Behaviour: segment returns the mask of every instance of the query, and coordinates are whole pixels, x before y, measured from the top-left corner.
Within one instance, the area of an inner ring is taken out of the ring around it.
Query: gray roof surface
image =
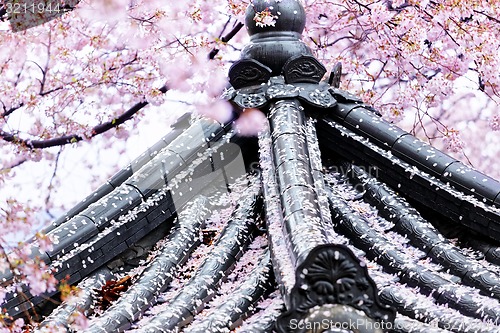
[[[53,325],[71,328],[71,313],[76,309],[86,309],[92,320],[87,332],[109,332],[135,329],[139,332],[168,332],[183,327],[185,332],[270,332],[280,315],[284,316],[293,309],[297,267],[308,262],[301,253],[316,247],[314,221],[292,225],[289,219],[275,218],[281,205],[297,205],[292,211],[308,211],[308,202],[301,199],[293,204],[294,197],[281,201],[289,189],[281,190],[265,179],[273,173],[275,181],[294,176],[285,174],[288,167],[300,171],[302,161],[285,159],[283,175],[265,162],[269,157],[287,153],[273,147],[273,137],[261,137],[260,174],[250,170],[253,155],[241,151],[240,147],[252,147],[254,139],[233,137],[229,128],[203,119],[196,121],[162,149],[150,151],[150,161],[134,169],[132,175],[100,198],[100,189],[93,197],[95,201],[49,230],[61,239],[53,251],[41,255],[53,267],[59,267],[58,277],[67,275],[85,291],[79,305],[64,303],[43,320],[41,327]],[[368,274],[376,284],[381,302],[391,306],[398,312],[395,319],[399,331],[429,331],[428,324],[450,331],[497,332],[500,315],[498,300],[500,293],[497,239],[491,225],[500,222],[498,208],[431,175],[411,163],[412,159],[403,160],[365,137],[328,118],[303,123],[310,150],[319,143],[322,159],[317,166],[319,156],[309,156],[307,163],[314,166],[311,181],[314,186],[293,186],[293,178],[287,178],[292,195],[302,198],[318,192],[317,186],[322,184],[319,213],[330,215],[330,221],[319,242],[344,245],[366,264]],[[99,310],[97,289],[107,279],[116,278],[131,275],[134,283],[106,310]],[[14,315],[23,315],[23,311],[36,305],[41,312],[50,307],[40,296],[27,300],[22,295],[10,299],[4,306]],[[450,202],[451,207],[442,207],[436,193]],[[489,219],[486,226],[473,218],[479,215]],[[461,210],[461,205],[474,205],[473,211]],[[316,128],[319,141],[313,142]],[[441,154],[431,147],[433,154]],[[344,150],[349,143],[349,154]],[[276,198],[280,202],[273,208]]]

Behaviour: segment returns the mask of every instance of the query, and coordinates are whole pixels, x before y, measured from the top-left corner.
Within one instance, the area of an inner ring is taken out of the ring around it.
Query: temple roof
[[[256,107],[266,114],[269,122],[257,137],[240,137],[230,122],[225,124],[185,114],[160,141],[45,230],[60,240],[51,251],[41,253],[33,243],[33,255],[56,271],[56,276],[80,287],[79,297],[58,305],[47,299],[59,297],[54,293],[38,296],[18,292],[9,273],[2,277],[12,290],[3,306],[12,317],[38,317],[40,332],[53,326],[71,332],[76,310],[85,313],[91,320],[86,332],[311,332],[315,331],[346,332],[350,322],[363,332],[498,332],[500,328],[500,182],[458,161],[381,118],[377,112],[337,86],[336,69],[328,82],[321,81],[326,69],[308,53],[296,55],[301,43],[294,34],[269,47],[253,37],[255,53],[244,50],[241,60],[233,65],[229,74],[232,85],[223,95],[239,112]],[[266,52],[276,52],[276,46],[293,46],[278,62],[270,59]],[[281,13],[288,4],[294,12],[295,1],[275,1]],[[275,33],[273,29],[255,33]]]

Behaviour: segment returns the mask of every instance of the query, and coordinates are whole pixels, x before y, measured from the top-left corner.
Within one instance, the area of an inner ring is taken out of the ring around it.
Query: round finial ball
[[[299,0],[253,0],[248,7],[246,13],[245,21],[248,32],[250,36],[258,33],[267,32],[295,32],[301,34],[305,26],[306,20],[306,16],[304,8]]]

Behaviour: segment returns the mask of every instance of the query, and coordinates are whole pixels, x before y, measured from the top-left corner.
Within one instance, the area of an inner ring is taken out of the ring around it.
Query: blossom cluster
[[[498,115],[500,77],[499,73],[500,61],[496,39],[500,25],[496,19],[500,12],[500,5],[486,1],[460,1],[448,0],[436,2],[428,1],[317,1],[305,1],[308,17],[307,36],[304,40],[316,51],[321,61],[330,68],[339,61],[343,64],[342,88],[361,96],[367,103],[375,106],[387,120],[399,123],[403,127],[416,133],[419,137],[498,178],[499,174],[491,157],[499,154],[499,136],[492,134]]]

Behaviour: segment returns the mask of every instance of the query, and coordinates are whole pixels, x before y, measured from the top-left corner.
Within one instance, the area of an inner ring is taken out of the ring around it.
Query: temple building
[[[186,115],[180,118],[164,138],[44,231],[59,238],[52,251],[35,254],[57,271],[56,276],[82,289],[78,299],[56,305],[47,299],[58,295],[31,296],[27,293],[11,292],[2,306],[13,317],[38,316],[41,323],[35,333],[52,326],[71,333],[75,311],[84,312],[90,319],[86,332],[247,332],[500,332],[500,182],[461,163],[380,117],[377,111],[349,93],[339,89],[340,65],[329,73],[300,39],[305,23],[305,11],[298,0],[255,0],[247,10],[246,27],[251,39],[229,71],[230,86],[223,95],[238,113],[257,108],[267,116],[268,123],[257,137],[240,137],[231,122],[221,124],[209,119]],[[275,25],[260,26],[253,20],[255,14],[267,9],[278,16]],[[8,284],[12,275],[3,274],[3,283]]]

